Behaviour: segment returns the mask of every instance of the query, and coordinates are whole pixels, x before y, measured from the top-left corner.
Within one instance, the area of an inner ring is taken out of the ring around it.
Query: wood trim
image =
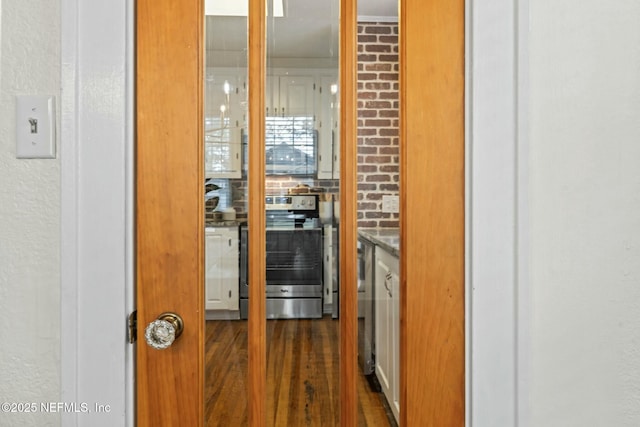
[[[357,1],[341,0],[340,5],[340,140],[340,217],[339,240],[340,276],[339,282],[340,322],[340,418],[342,426],[357,426],[357,377],[358,372],[357,359],[357,252],[357,79]]]
[[[178,8],[173,0],[138,0],[136,4],[136,231],[136,291],[140,341],[137,346],[137,426],[152,426],[201,425],[203,419],[204,357],[201,347],[204,337],[204,289],[193,290],[193,283],[204,283],[203,155],[203,12],[201,2],[182,2]],[[181,315],[184,321],[184,331],[169,349],[161,351],[148,347],[143,339],[144,328],[164,311],[173,311]]]
[[[266,426],[266,301],[265,297],[266,277],[266,222],[264,206],[265,194],[265,153],[264,146],[265,124],[266,40],[266,2],[262,0],[249,0],[249,31],[248,38],[249,52],[248,89],[249,103],[249,141],[248,154],[249,158],[248,189],[249,198],[248,215],[249,263],[251,267],[249,271],[249,291],[248,346],[248,359],[249,393],[251,397],[249,405],[249,425],[255,427]]]
[[[401,257],[401,426],[464,426],[465,407],[464,282],[464,0],[400,0],[400,45],[401,207],[400,211],[402,252]]]

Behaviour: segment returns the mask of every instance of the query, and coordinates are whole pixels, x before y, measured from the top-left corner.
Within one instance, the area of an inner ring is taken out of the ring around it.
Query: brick
[[[398,174],[399,172],[399,165],[389,164],[387,165],[380,165],[378,169],[379,169],[380,172],[385,172],[391,174]]]
[[[382,53],[392,52],[392,47],[388,45],[374,44],[370,44],[368,45],[364,45],[364,51],[367,52],[384,52]]]
[[[379,42],[381,43],[393,45],[397,45],[398,43],[398,36],[396,35],[380,35],[378,39]],[[358,40],[359,42],[359,37]]]
[[[369,184],[359,183],[358,186],[358,191],[371,191],[376,190],[377,187],[376,184]]]
[[[357,94],[358,99],[361,100],[374,100],[378,98],[378,93],[374,92],[366,91],[359,91]],[[365,108],[367,108],[366,105]]]
[[[397,91],[393,92],[394,91],[390,92],[380,92],[377,94],[380,100],[381,99],[386,99],[397,100],[399,97],[399,95]]]
[[[388,109],[392,107],[392,102],[386,101],[369,101],[365,102],[364,108],[371,109]]]
[[[395,118],[399,117],[399,111],[396,109],[387,109],[385,110],[380,110],[379,109],[378,114],[380,118]],[[392,124],[393,127],[397,127],[397,124]]]
[[[394,71],[398,71],[398,69],[399,69],[397,65],[398,59],[398,54],[380,54],[378,58],[378,61],[383,62],[387,62],[392,63],[391,66]]]
[[[364,85],[364,89],[371,90],[390,90],[391,88],[391,83],[387,82],[380,82],[377,81],[373,82],[365,82]],[[360,88],[360,84],[359,82],[359,86]]]
[[[365,212],[365,218],[369,219],[373,219],[388,218],[389,214],[378,211],[369,211]]]
[[[399,186],[398,184],[394,184],[388,183],[390,184],[380,184],[379,190],[381,191],[398,192],[399,190]]]
[[[376,127],[390,127],[392,123],[391,120],[377,120],[372,119],[368,120],[365,120],[364,126]]]
[[[392,140],[389,138],[378,138],[368,137],[370,138],[365,138],[364,143],[365,145],[372,146],[389,146],[392,144]]]
[[[357,130],[357,135],[360,136],[373,136],[378,134],[378,129],[376,128],[359,127]],[[363,114],[371,114],[368,112],[363,112]],[[373,113],[377,113],[374,110]]]
[[[378,115],[378,110],[368,110],[361,108],[359,109],[358,110],[358,117],[361,118],[376,118]]]
[[[398,81],[398,77],[399,78],[397,73],[381,73],[379,74],[378,75],[378,79],[382,80],[397,81]]]
[[[375,221],[358,221],[358,227],[361,228],[376,228],[377,226],[377,222]],[[361,214],[359,211],[358,216],[360,218],[362,218]]]
[[[378,37],[377,35],[365,34],[362,33],[358,35],[357,40],[359,44],[373,43],[377,43],[378,41]]]
[[[364,64],[364,67],[366,71],[381,71],[388,72],[393,71],[393,64],[389,64],[377,62],[376,63]]]
[[[377,204],[375,203],[371,203],[362,202],[358,203],[358,210],[360,211],[364,211],[373,210],[377,209]]]
[[[383,128],[378,131],[379,136],[397,136],[400,134],[400,130],[396,127],[391,127],[389,128]],[[397,113],[398,110],[390,110],[388,111],[393,111]]]
[[[358,80],[376,80],[377,76],[375,73],[366,73],[362,72],[364,73],[358,73]]]
[[[381,228],[398,228],[399,226],[399,222],[398,220],[392,221],[394,220],[382,220],[378,222],[378,227]]]
[[[387,146],[383,147],[380,147],[379,152],[382,155],[398,155],[399,153],[399,148],[396,146]]]
[[[373,200],[378,201],[382,200],[383,194],[381,193],[369,193],[366,195],[366,199],[369,200]]]
[[[363,155],[374,155],[378,154],[378,150],[376,146],[371,147],[363,146],[358,146],[357,153]],[[361,163],[364,163],[364,159],[362,159]]]
[[[392,30],[390,27],[386,26],[369,26],[363,29],[366,34],[392,34]]]
[[[391,156],[366,156],[365,158],[365,162],[368,163],[387,163],[391,162],[392,158]]]
[[[357,169],[358,173],[373,173],[378,172],[378,168],[376,165],[366,164],[360,164]]]
[[[368,182],[376,182],[380,183],[385,182],[390,182],[392,177],[388,174],[378,174],[376,175],[367,175],[365,181]]]
[[[377,60],[377,55],[373,54],[365,54],[363,53],[358,55],[358,62],[360,63],[369,62],[373,62]]]

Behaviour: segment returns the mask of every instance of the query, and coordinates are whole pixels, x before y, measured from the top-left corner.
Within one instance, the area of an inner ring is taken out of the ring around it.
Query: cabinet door
[[[315,81],[314,76],[300,76],[287,75],[279,77],[279,108],[276,112],[276,115],[285,116],[298,116],[315,117],[314,103]]]
[[[335,137],[333,128],[334,116],[334,102],[336,97],[332,92],[331,86],[337,83],[337,76],[321,76],[320,83],[316,99],[317,124],[318,134],[318,162],[317,179],[333,179],[333,142]]]
[[[210,68],[207,72],[205,90],[205,173],[207,178],[241,178],[241,127],[244,107],[240,101],[239,79],[236,73],[231,70]]]
[[[237,228],[207,228],[205,236],[205,301],[207,310],[238,310],[239,260]]]
[[[270,116],[277,116],[276,111],[279,106],[279,77],[275,75],[266,75],[265,100],[265,115],[269,117]]]
[[[323,231],[323,253],[324,257],[323,264],[324,302],[325,313],[327,312],[333,301],[333,285],[332,281],[333,271],[333,244],[332,240],[333,228],[331,225],[325,225]]]
[[[381,385],[382,390],[391,408],[396,420],[399,420],[399,406],[400,378],[399,367],[400,363],[399,338],[400,334],[399,275],[399,259],[378,246],[375,251],[376,255],[375,289],[376,329],[375,356],[376,360],[376,375]]]
[[[388,289],[390,269],[376,254],[375,291],[375,308],[376,312],[375,317],[375,369],[376,375],[381,385],[382,390],[389,401],[391,401],[391,394],[393,377],[392,360],[393,351],[392,347],[391,324],[392,311],[390,295]],[[381,251],[376,250],[376,253]]]
[[[400,402],[400,339],[400,284],[398,266],[392,263],[391,282],[390,281],[391,293],[391,310],[392,308],[391,323],[392,346],[393,352],[392,356],[393,378],[393,382],[391,392],[390,406],[397,420],[399,420]]]
[[[332,161],[333,179],[340,179],[340,109],[340,97],[338,92],[333,96],[332,111],[332,147],[333,151]]]

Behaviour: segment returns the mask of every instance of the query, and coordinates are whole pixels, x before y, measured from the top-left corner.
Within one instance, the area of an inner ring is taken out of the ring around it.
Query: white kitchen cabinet
[[[239,311],[239,236],[237,227],[205,228],[205,310],[216,310]]]
[[[332,124],[332,133],[333,137],[332,142],[332,179],[340,179],[340,103],[339,86],[336,86],[337,90],[336,94],[333,95],[331,104]]]
[[[246,90],[244,90],[244,78],[236,69],[216,68],[208,68],[206,72],[205,85],[205,136],[204,140],[205,152],[205,177],[210,178],[241,178],[241,170],[242,129],[246,115]]]
[[[323,228],[323,304],[323,313],[332,313],[333,293],[333,225],[325,225]]]
[[[267,84],[265,96],[266,108],[266,116],[278,116],[315,117],[315,79],[313,75],[294,75],[284,71],[280,71],[275,74],[267,76]]]
[[[318,140],[318,162],[317,179],[330,179],[334,178],[334,145],[339,138],[338,130],[336,124],[337,95],[332,92],[332,84],[337,89],[337,75],[326,75],[319,78],[320,82],[318,90],[318,96],[316,101]]]
[[[379,246],[375,250],[375,371],[383,392],[397,421],[399,418],[399,386],[400,380],[399,371],[400,359],[399,344],[400,328],[399,315],[400,311],[399,298],[399,259]]]

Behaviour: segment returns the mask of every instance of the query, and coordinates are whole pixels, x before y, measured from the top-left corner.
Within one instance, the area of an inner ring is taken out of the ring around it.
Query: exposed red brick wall
[[[382,195],[399,195],[399,91],[398,74],[399,70],[398,53],[398,23],[389,23],[361,22],[358,26],[358,227],[399,227],[399,214],[382,213]]]

